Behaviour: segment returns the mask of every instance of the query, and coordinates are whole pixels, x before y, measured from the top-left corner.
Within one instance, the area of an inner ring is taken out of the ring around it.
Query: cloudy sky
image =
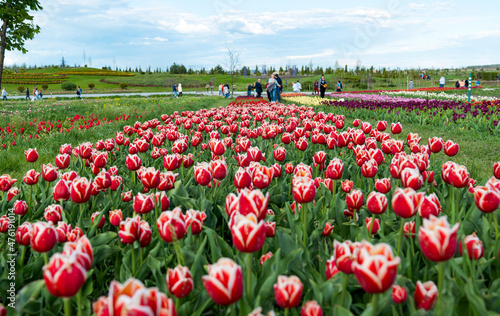
[[[452,1],[404,0],[313,1],[293,0],[282,1],[204,0],[191,1],[131,0],[88,0],[84,1],[64,0],[40,0],[45,10],[35,13],[35,20],[42,28],[41,33],[26,45],[30,53],[7,52],[6,64],[59,64],[63,55],[69,65],[84,64],[84,51],[87,63],[97,68],[105,65],[155,67],[165,68],[175,62],[196,68],[203,67],[211,68],[226,59],[226,45],[240,52],[241,65],[272,65],[276,66],[313,64],[323,66],[338,64],[354,66],[358,58],[364,66],[387,67],[457,67],[471,65],[500,63],[500,30],[498,16],[500,5],[499,0],[477,1],[456,0]]]

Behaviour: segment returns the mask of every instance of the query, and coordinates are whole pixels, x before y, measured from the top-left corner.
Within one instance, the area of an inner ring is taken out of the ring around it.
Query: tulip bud
[[[335,261],[335,256],[333,256],[328,260],[326,262],[326,279],[329,280],[341,271],[337,268]]]
[[[464,255],[463,254],[462,244],[464,244],[467,249],[467,253],[470,259],[473,260],[478,260],[483,257],[484,253],[484,250],[483,245],[481,241],[474,232],[473,234],[469,235],[466,236],[463,241],[459,245],[459,251],[460,255]]]
[[[436,285],[432,281],[428,281],[424,283],[417,281],[414,296],[415,305],[416,305],[418,309],[431,310],[434,306],[437,300],[438,294],[438,289]]]
[[[194,167],[194,176],[197,183],[202,186],[206,186],[212,181],[213,175],[213,171],[209,163],[203,162],[198,162]]]
[[[167,243],[174,242],[183,238],[186,233],[186,226],[184,216],[180,208],[176,207],[174,210],[161,213],[157,220],[157,224],[158,230],[162,239]]]
[[[101,212],[97,212],[99,211],[95,212],[91,215],[91,224],[93,224],[95,218],[96,220],[101,214]],[[105,223],[105,216],[104,213],[100,220],[97,227],[99,229],[103,227]]]
[[[39,156],[36,148],[31,148],[25,151],[24,152],[25,156],[28,162],[32,163],[36,162]]]
[[[263,266],[265,262],[266,261],[271,258],[272,258],[273,255],[272,252],[267,252],[267,253],[261,256],[260,259],[260,265]]]
[[[206,213],[203,211],[204,212],[196,211],[191,209],[186,212],[186,227],[191,227],[192,233],[193,235],[197,235],[201,233],[203,226],[204,222],[207,217]]]
[[[493,212],[498,209],[500,202],[500,191],[493,187],[489,185],[485,186],[479,186],[474,189],[474,197],[475,203],[477,207],[481,212],[485,213],[489,213]]]
[[[53,296],[60,297],[73,297],[78,292],[85,282],[87,277],[87,272],[83,266],[77,261],[76,253],[69,255],[58,254],[53,255],[49,263],[42,268],[47,289]]]
[[[152,237],[152,233],[151,228],[148,222],[141,220],[140,223],[140,232],[139,239],[140,247],[144,248],[150,245]]]
[[[352,190],[351,192],[346,195],[346,203],[348,207],[349,208],[353,210],[360,210],[363,205],[363,194],[361,191],[357,190]]]
[[[274,286],[275,297],[277,305],[283,308],[287,309],[294,308],[298,306],[300,302],[303,290],[303,284],[297,276],[292,276],[288,277],[283,275],[279,275],[277,282]]]
[[[380,228],[380,221],[379,219],[375,219],[373,222],[371,217],[367,217],[365,220],[366,227],[368,231],[371,235],[377,234]],[[371,232],[370,230],[371,227]]]
[[[16,233],[16,241],[19,245],[26,246],[30,245],[30,236],[32,228],[32,224],[28,222],[24,222],[17,228]]]
[[[208,266],[208,275],[203,276],[202,278],[204,286],[209,295],[216,304],[226,306],[236,302],[243,296],[243,277],[242,268],[229,258],[221,258],[214,264]]]
[[[26,202],[21,200],[16,200],[18,201],[15,201],[13,206],[14,212],[17,215],[21,215],[19,216],[25,215],[28,211],[29,208]]]
[[[315,197],[316,193],[316,189],[314,185],[314,181],[311,178],[302,176],[304,177],[294,177],[292,181],[292,187],[293,185],[292,191],[294,199],[299,203],[308,203],[313,201]]]
[[[451,228],[448,222],[446,216],[437,217],[430,215],[429,219],[424,219],[423,224],[420,228],[418,234],[419,242],[422,252],[429,260],[437,262],[445,261],[453,257],[456,251],[457,241],[457,235],[460,224],[458,222]]]
[[[17,180],[10,177],[10,175],[5,174],[1,176],[0,177],[0,190],[4,192],[5,192],[9,191],[12,186]]]
[[[152,196],[151,195],[147,195],[140,193],[137,194],[137,195],[133,197],[133,208],[136,213],[142,214],[146,214],[152,211],[154,207],[154,201]]]
[[[231,219],[230,228],[234,245],[237,250],[247,253],[252,253],[260,250],[265,242],[266,234],[266,227],[263,220],[259,221],[256,215],[252,213],[246,215],[242,215],[238,213],[234,213]]]
[[[178,265],[173,269],[168,269],[166,278],[166,282],[168,290],[171,294],[178,298],[182,298],[185,297],[193,290],[194,284],[192,275],[188,267]]]
[[[58,168],[54,167],[50,164],[50,163],[46,165],[42,165],[42,177],[45,181],[50,182],[52,182],[56,180],[58,176],[57,171]]]
[[[30,243],[33,250],[37,252],[44,253],[50,251],[55,245],[57,241],[56,230],[51,222],[45,223],[47,222],[35,222],[32,226],[30,237]]]
[[[301,316],[322,316],[323,314],[323,312],[320,305],[315,301],[307,301],[305,305],[302,307],[301,312]]]
[[[120,225],[118,234],[122,243],[127,244],[133,244],[135,240],[138,240],[140,235],[140,218],[141,217],[137,216],[134,218],[128,218],[124,221],[121,222]]]
[[[394,212],[399,216],[405,218],[409,218],[415,215],[418,209],[418,206],[422,197],[424,194],[423,192],[417,193],[412,188],[408,188],[402,189],[397,187],[392,199],[392,207]]]
[[[401,304],[405,302],[407,299],[407,292],[405,288],[398,285],[393,285],[392,290],[392,297],[393,301],[397,304]]]
[[[59,223],[58,222],[62,220],[62,206],[57,204],[54,204],[47,206],[44,211],[44,218],[47,222],[51,222],[55,225]]]
[[[326,222],[322,233],[322,236],[329,236],[333,230],[334,228],[334,224],[333,226],[330,222]]]
[[[110,224],[116,227],[117,226],[119,226],[121,221],[123,221],[123,215],[121,209],[116,209],[118,210],[110,211],[109,214],[109,218]]]
[[[377,192],[371,192],[368,197],[367,199],[367,203],[366,203],[368,211],[373,214],[380,214],[384,213],[387,208],[388,204],[388,200],[386,196],[384,194]]]
[[[30,169],[32,170],[27,171],[26,175],[24,176],[23,181],[28,185],[33,185],[37,184],[39,179],[40,173],[36,172],[35,169]]]
[[[427,218],[428,219],[430,215],[438,216],[441,211],[442,213],[442,208],[438,198],[436,194],[432,193],[431,195],[427,196],[424,195],[421,199],[418,208],[419,215],[423,218]]]
[[[88,179],[84,177],[80,177],[80,178],[74,180],[71,186],[70,194],[72,201],[76,203],[81,204],[85,203],[89,201],[91,196],[91,183]]]

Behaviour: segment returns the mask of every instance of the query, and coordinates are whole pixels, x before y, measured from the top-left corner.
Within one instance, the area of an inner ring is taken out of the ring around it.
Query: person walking
[[[179,97],[182,97],[182,86],[180,82],[178,85],[178,93]]]
[[[258,79],[256,83],[255,82],[255,87],[256,97],[259,98],[261,97],[261,94],[263,90],[262,89],[261,79]]]
[[[7,96],[8,94],[5,87],[4,87],[2,91],[2,100],[6,100],[5,101],[7,100]]]
[[[82,90],[80,86],[79,85],[76,92],[78,99],[82,100],[80,99],[82,99],[81,93],[82,95]]]
[[[342,92],[342,84],[340,80],[338,80],[336,87],[336,92]]]
[[[456,89],[459,89],[460,87],[460,83],[458,79],[455,84]]]
[[[223,88],[223,94],[225,98],[229,98],[229,87],[228,83],[226,83]]]
[[[444,75],[443,77],[442,75],[439,81],[439,87],[443,88],[445,86],[445,82],[446,82]]]
[[[276,91],[278,87],[277,86],[277,81],[275,77],[276,77],[275,75],[271,75],[271,76],[268,81],[268,85],[266,90],[269,92],[271,102],[276,102]]]
[[[39,91],[37,88],[35,91],[35,96],[36,100],[39,100],[40,96],[39,98]]]
[[[414,88],[414,83],[412,79],[411,78],[408,85],[408,89],[411,90],[415,89]]]
[[[278,89],[276,91],[276,100],[277,102],[281,102],[281,95],[283,88],[283,84],[278,72],[275,73],[275,78],[277,83],[277,87]]]
[[[314,95],[319,95],[319,84],[317,79],[314,83]]]
[[[465,87],[468,88],[469,86],[469,82],[467,78],[465,81]]]
[[[29,100],[30,98],[30,92],[28,87],[26,90],[26,100]]]
[[[222,82],[219,86],[219,96],[221,96],[223,91],[223,86]]]
[[[322,75],[320,81],[319,79],[320,93],[321,98],[324,98],[327,87],[327,82],[324,75]]]
[[[177,84],[174,84],[172,88],[173,89],[174,97],[175,98],[179,97],[178,96]]]
[[[253,87],[249,82],[247,85],[247,96],[252,96],[252,91]]]
[[[37,88],[35,85],[33,89],[32,100],[35,101],[36,100],[36,96]]]

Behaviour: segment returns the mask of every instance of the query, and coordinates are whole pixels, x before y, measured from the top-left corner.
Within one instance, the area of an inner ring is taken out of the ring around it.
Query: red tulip
[[[316,189],[314,185],[314,181],[307,177],[294,177],[292,181],[292,187],[293,185],[292,191],[294,199],[299,203],[308,203],[313,201],[315,197],[316,193]]]
[[[79,154],[82,159],[88,159],[91,157],[92,151],[92,144],[88,142],[84,143],[79,144],[78,148]]]
[[[154,199],[151,195],[147,195],[140,193],[138,193],[133,199],[133,208],[136,213],[142,214],[146,214],[152,211],[154,207],[155,203],[154,204]]]
[[[399,188],[396,188],[392,200],[392,207],[394,212],[399,216],[403,218],[409,218],[415,215],[418,210],[418,206],[424,194],[423,192],[418,193],[411,188],[407,188],[403,189]]]
[[[274,286],[275,297],[277,305],[283,308],[288,309],[297,307],[299,305],[303,291],[303,284],[297,276],[292,276],[288,277],[283,275],[279,275],[277,282]]]
[[[28,171],[24,177],[23,180],[27,185],[33,185],[37,184],[39,179],[40,173],[36,172],[35,169],[32,169]]]
[[[417,281],[416,285],[416,289],[414,295],[414,300],[417,307],[419,309],[429,310],[433,308],[437,300],[438,294],[438,289],[436,285],[432,281],[428,281],[424,283]]]
[[[62,144],[59,151],[61,155],[67,154],[70,155],[72,151],[72,145],[70,144]]]
[[[402,132],[402,127],[401,123],[397,122],[399,123],[391,123],[391,133],[396,134],[398,134]]]
[[[112,185],[112,181],[111,176],[104,168],[103,170],[99,172],[94,180],[94,183],[97,189],[100,190],[104,191]]]
[[[117,226],[119,226],[121,221],[123,221],[123,215],[121,209],[116,209],[118,210],[110,211],[109,214],[109,220],[110,224],[116,227]]]
[[[417,190],[421,188],[423,184],[423,178],[418,169],[408,168],[406,168],[401,171],[401,179],[402,185],[406,188],[411,188],[415,190]]]
[[[341,271],[337,268],[335,261],[335,256],[333,256],[328,260],[326,262],[326,279],[329,280]]]
[[[62,254],[65,255],[70,255],[76,253],[77,260],[82,266],[86,270],[90,270],[93,264],[94,257],[93,252],[92,246],[87,236],[83,236],[74,242],[69,242],[65,243]]]
[[[423,218],[429,218],[430,215],[438,216],[441,211],[442,213],[442,208],[438,198],[436,194],[432,193],[431,195],[425,196],[425,195],[422,197],[420,202],[418,208],[419,215]]]
[[[197,235],[201,233],[203,226],[204,222],[207,217],[206,213],[204,211],[200,212],[191,209],[186,212],[186,227],[191,227],[192,233],[193,235]]]
[[[397,271],[400,261],[400,257],[394,257],[391,247],[388,244],[380,243],[375,245],[367,247],[361,247],[358,255],[353,264],[353,271],[363,290],[369,293],[382,293],[391,287],[394,282],[397,275]]]
[[[237,188],[241,189],[250,186],[252,179],[250,174],[247,169],[241,168],[241,167],[236,171],[234,179],[234,184]]]
[[[91,196],[91,183],[88,179],[84,177],[80,177],[80,178],[74,180],[71,186],[70,194],[71,198],[72,201],[79,204],[85,203],[89,201]]]
[[[141,220],[140,223],[140,232],[139,239],[140,247],[144,248],[150,245],[152,238],[152,231],[150,226],[148,222]]]
[[[362,175],[366,178],[374,178],[378,171],[378,167],[377,162],[373,159],[369,159],[371,160],[368,160],[362,165],[361,170]]]
[[[349,209],[354,210],[360,210],[363,205],[363,193],[360,191],[355,189],[346,195],[346,203]]]
[[[382,132],[386,130],[388,124],[387,121],[379,121],[377,124],[377,130],[381,131]]]
[[[60,221],[59,221],[56,228],[57,242],[60,243],[65,243],[67,240],[67,235],[70,231],[71,233],[71,225],[68,225],[67,223]]]
[[[266,230],[266,237],[273,237],[275,236],[276,226],[276,222],[267,221],[265,222]]]
[[[413,221],[409,221],[411,222],[407,222],[404,224],[403,231],[405,238],[413,238],[416,236],[415,229],[415,222]]]
[[[325,177],[329,178],[333,180],[337,180],[341,178],[342,176],[344,166],[343,161],[337,158],[332,159],[325,172]]]
[[[16,233],[16,241],[19,245],[26,246],[30,245],[30,236],[32,228],[32,226],[30,222],[24,222],[17,228]]]
[[[219,160],[214,160],[210,162],[210,165],[212,169],[213,174],[213,178],[217,179],[218,180],[222,180],[226,177],[228,170],[227,164],[226,164],[225,160],[223,160],[217,159]]]
[[[265,261],[266,261],[271,258],[272,258],[273,255],[272,252],[267,252],[267,253],[261,256],[260,261],[260,265],[263,266]]]
[[[395,304],[400,304],[404,303],[407,299],[407,292],[405,288],[398,285],[393,285],[392,290],[392,298]]]
[[[444,144],[444,152],[446,155],[451,157],[456,155],[457,154],[459,150],[459,146],[458,143],[454,143],[453,141],[449,140],[445,143]]]
[[[21,200],[16,200],[13,205],[14,213],[21,216],[26,214],[27,213],[29,208],[26,202]]]
[[[323,312],[320,305],[315,301],[307,301],[305,305],[302,307],[301,312],[301,316],[322,316],[323,314]]]
[[[457,188],[462,188],[468,185],[470,179],[470,175],[466,168],[466,167],[457,164],[453,162],[448,162],[442,165],[442,169],[441,176],[442,174],[443,181]]]
[[[9,229],[10,225],[10,222],[8,217],[6,216],[8,215],[4,215],[0,217],[0,233],[7,233]]]
[[[76,226],[72,231],[70,226],[69,229],[67,233],[67,240],[71,242],[74,242],[81,238],[84,235],[82,230],[78,227]]]
[[[178,265],[173,269],[168,269],[166,278],[166,282],[168,290],[171,294],[178,298],[182,298],[185,297],[193,290],[194,284],[192,275],[188,267]]]
[[[169,171],[173,171],[179,168],[182,161],[179,161],[179,159],[177,155],[175,154],[171,154],[173,155],[168,155],[163,157],[163,163],[165,168]]]
[[[285,171],[287,174],[291,174],[293,173],[295,168],[291,163],[287,163],[285,166]]]
[[[155,169],[154,167],[148,167],[150,168],[146,168],[144,172],[142,173],[141,182],[143,186],[149,189],[155,188],[159,185],[160,181],[160,171]]]
[[[56,204],[52,204],[52,205],[47,206],[44,211],[44,218],[47,222],[51,222],[55,225],[60,221],[62,220],[62,213],[63,209],[61,205]]]
[[[326,222],[322,233],[322,236],[329,236],[333,230],[334,228],[334,224],[333,226],[330,222]]]
[[[375,182],[375,189],[379,192],[385,194],[391,191],[391,180],[388,178],[383,178],[381,179],[376,179]]]
[[[50,163],[46,165],[42,165],[42,177],[45,181],[50,182],[52,182],[56,180],[58,176],[58,175],[57,171],[58,169],[59,168],[53,167]]]
[[[131,189],[130,191],[124,192],[121,193],[122,201],[125,202],[130,202],[133,198],[133,193]]]
[[[246,215],[242,215],[238,213],[234,213],[231,218],[230,228],[232,236],[233,243],[236,249],[242,252],[248,253],[252,253],[260,250],[265,242],[266,234],[266,227],[263,220],[259,221],[256,215],[252,213]]]
[[[338,242],[339,241],[334,240],[334,249],[335,263],[338,269],[343,272],[347,274],[353,274],[352,265],[353,261],[355,260],[359,251],[360,243],[356,242],[352,242],[347,240],[342,243]]]
[[[312,166],[306,165],[303,163],[299,163],[294,169],[293,174],[294,172],[294,177],[307,177],[312,179],[313,175],[313,171],[311,167]]]
[[[173,189],[178,176],[177,172],[175,175],[173,172],[167,171],[168,172],[164,172],[160,173],[160,181],[157,187],[158,190],[163,191],[167,191]]]
[[[101,212],[97,211],[98,212],[94,212],[91,216],[91,224],[93,224],[94,220],[95,219],[96,219],[100,216]],[[105,223],[105,216],[104,213],[100,220],[97,227],[99,229],[103,227]]]
[[[99,168],[104,168],[107,163],[108,153],[106,152],[95,152],[92,156],[92,160],[96,167]]]
[[[34,251],[42,253],[50,251],[55,245],[57,241],[56,230],[51,222],[45,223],[47,222],[35,222],[32,226],[30,237],[30,245]]]
[[[134,218],[128,218],[124,221],[121,222],[120,225],[118,234],[120,238],[120,241],[125,244],[133,244],[134,242],[135,241],[139,239],[140,235],[140,218],[141,217],[137,216]]]
[[[317,165],[324,164],[326,160],[326,153],[323,151],[318,151],[320,152],[315,152],[313,159],[314,163],[319,164]]]
[[[141,166],[141,159],[136,155],[131,155],[129,154],[126,159],[126,166],[130,171],[134,171],[138,170]]]
[[[213,171],[209,163],[203,162],[198,162],[194,167],[194,176],[197,183],[202,186],[206,186],[212,181],[213,175]]]
[[[237,197],[235,194],[229,194],[226,198],[226,212],[229,217],[233,212],[237,212],[244,216],[251,213],[256,215],[259,221],[264,220],[267,215],[267,211],[269,198],[269,194],[264,195],[260,190],[256,190],[242,189]]]
[[[480,211],[485,213],[489,213],[493,212],[498,209],[500,202],[500,191],[493,187],[489,185],[485,186],[479,186],[474,189],[474,197],[475,203],[477,207]]]
[[[66,201],[69,199],[70,195],[70,190],[71,182],[66,181],[62,179],[58,181],[54,187],[53,192],[53,197],[56,202],[62,201],[60,200]]]
[[[308,142],[306,138],[304,137],[302,137],[296,141],[295,142],[296,148],[301,151],[305,151],[306,150],[308,146]]]
[[[280,162],[284,161],[286,157],[286,153],[287,153],[285,148],[283,147],[278,147],[274,150],[273,155],[275,160]]]
[[[13,198],[19,195],[19,189],[16,187],[12,187],[8,190],[7,195],[7,199],[9,202],[12,201]]]
[[[438,262],[441,261],[445,261],[453,257],[456,251],[457,241],[457,233],[460,225],[458,222],[451,228],[448,222],[446,216],[438,217],[432,215],[427,219],[423,219],[423,224],[420,228],[418,235],[420,247],[423,253],[429,260]]]
[[[87,272],[83,266],[77,261],[77,254],[76,252],[70,255],[56,254],[52,256],[48,264],[42,268],[45,282],[47,289],[51,295],[58,297],[73,297],[78,292],[85,282],[87,277]]]
[[[32,163],[36,162],[39,156],[36,148],[31,148],[25,151],[24,152],[25,156],[28,162]]]
[[[375,219],[372,225],[372,219],[371,217],[367,217],[365,220],[366,227],[368,231],[372,235],[377,234],[380,228],[380,221],[379,219]],[[370,232],[370,228],[371,226],[371,230]]]
[[[236,302],[243,296],[243,277],[242,268],[229,258],[221,258],[214,264],[208,266],[208,275],[203,276],[202,278],[204,286],[209,295],[216,304],[226,306]]]
[[[428,144],[429,148],[432,153],[438,153],[442,150],[443,146],[443,141],[442,139],[437,137],[433,137],[428,139]]]
[[[343,192],[348,193],[352,190],[353,186],[353,181],[346,179],[346,180],[341,182],[341,187]]]
[[[462,243],[464,244],[467,249],[467,253],[470,259],[473,260],[478,260],[483,257],[484,253],[484,250],[483,245],[481,241],[474,232],[473,234],[469,235],[468,235],[464,238],[463,242],[459,243],[459,251],[460,255],[463,255]]]
[[[493,166],[493,173],[495,178],[500,179],[500,161],[496,162]]]
[[[167,243],[174,242],[183,238],[186,233],[186,225],[184,217],[180,208],[176,207],[174,210],[161,213],[157,220],[157,224],[158,230],[162,239]]]

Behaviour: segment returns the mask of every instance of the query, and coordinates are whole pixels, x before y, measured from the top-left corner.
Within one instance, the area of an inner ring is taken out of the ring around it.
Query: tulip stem
[[[24,266],[24,263],[26,251],[27,246],[23,246],[20,262],[19,261],[21,268]]]
[[[372,315],[376,316],[377,315],[378,303],[378,296],[375,292],[373,295],[372,293],[372,305],[373,311]]]
[[[246,264],[246,295],[249,303],[253,302],[252,301],[252,290],[251,292],[252,286],[252,261],[253,257],[252,253],[247,253],[245,254]]]
[[[82,290],[81,287],[77,294],[77,316],[81,316],[82,314],[82,305],[81,307],[82,299]]]
[[[437,315],[440,316],[442,313],[442,299],[443,293],[444,273],[444,262],[439,262],[438,265],[438,298]]]
[[[307,247],[307,203],[302,203],[302,207],[301,212],[302,212],[303,230],[303,242],[306,247]]]
[[[343,273],[342,291],[341,298],[341,302],[340,302],[342,307],[344,307],[345,295],[347,291],[348,279],[349,275],[345,273]]]
[[[65,316],[72,316],[71,307],[71,298],[65,298],[63,299],[64,303],[64,310]]]
[[[32,210],[32,195],[33,185],[30,185],[30,192],[29,207],[28,218],[31,218],[31,214],[33,213]]]
[[[180,252],[180,248],[178,244],[179,241],[175,241],[173,242],[173,246],[174,246],[178,261],[178,264],[182,266],[183,264],[183,259]]]
[[[287,307],[285,310],[284,316],[288,316],[289,312],[289,310]]]
[[[400,250],[401,252],[402,236],[403,238],[404,226],[405,222],[403,218],[401,220],[400,233],[399,231],[398,245],[397,252],[399,256],[401,255]]]
[[[495,245],[500,236],[499,231],[498,223],[498,219],[496,213],[497,212],[492,212],[491,215],[492,216],[495,229],[496,234],[495,243]]]
[[[131,244],[131,248],[132,264],[132,276],[135,276],[135,250],[133,244]]]
[[[371,218],[371,222],[369,227],[368,230],[368,239],[372,239],[371,238],[373,234],[372,232],[375,220],[375,214],[373,213]]]
[[[48,261],[48,256],[46,252],[43,253],[44,261],[45,265],[47,265],[49,260]]]

